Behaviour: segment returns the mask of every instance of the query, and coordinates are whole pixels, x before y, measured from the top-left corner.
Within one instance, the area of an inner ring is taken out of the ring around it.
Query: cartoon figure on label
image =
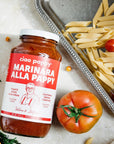
[[[34,112],[35,106],[39,104],[39,99],[38,95],[35,94],[35,85],[32,83],[28,83],[26,86],[26,92],[21,98],[20,103],[21,105],[25,105],[27,109],[27,112]]]

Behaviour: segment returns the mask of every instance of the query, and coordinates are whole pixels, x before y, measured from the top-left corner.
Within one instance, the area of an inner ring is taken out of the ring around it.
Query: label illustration
[[[4,116],[11,118],[14,118],[22,120],[35,122],[46,123],[51,123],[54,103],[56,94],[56,89],[58,74],[59,70],[60,62],[55,60],[32,55],[16,53],[11,53],[8,72],[6,82],[2,106],[1,115]]]

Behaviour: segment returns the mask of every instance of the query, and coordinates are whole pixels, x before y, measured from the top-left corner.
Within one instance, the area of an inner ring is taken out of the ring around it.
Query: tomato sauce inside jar
[[[58,36],[52,33],[43,31],[33,30],[22,30],[20,36],[22,43],[18,46],[12,49],[11,52],[8,71],[4,93],[1,112],[1,126],[3,131],[16,134],[22,135],[39,137],[43,137],[47,134],[49,130],[51,125],[52,117],[54,102],[56,94],[56,88],[59,69],[61,59],[62,59],[60,54],[56,49],[57,44],[59,40]]]

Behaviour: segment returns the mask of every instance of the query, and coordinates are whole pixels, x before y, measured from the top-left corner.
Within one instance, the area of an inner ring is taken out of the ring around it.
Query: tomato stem
[[[60,105],[61,106],[58,108],[62,108],[64,112],[67,116],[71,118],[74,117],[76,122],[77,123],[81,115],[88,117],[95,117],[97,116],[93,116],[87,115],[83,113],[82,114],[82,110],[86,109],[90,107],[92,107],[92,105],[81,108],[77,108],[70,105]],[[66,107],[70,112],[70,113],[65,110]]]

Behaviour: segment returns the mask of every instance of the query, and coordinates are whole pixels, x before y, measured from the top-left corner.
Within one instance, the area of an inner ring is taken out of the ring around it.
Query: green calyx
[[[76,108],[70,105],[60,105],[61,106],[58,108],[62,108],[64,112],[67,116],[71,118],[74,117],[76,122],[77,123],[80,117],[80,116],[84,115],[82,116],[91,117],[96,117],[94,116],[87,115],[82,112],[82,110],[86,109],[90,107],[92,107],[92,105],[81,108]],[[70,111],[69,115],[68,113],[65,109],[66,108]]]

